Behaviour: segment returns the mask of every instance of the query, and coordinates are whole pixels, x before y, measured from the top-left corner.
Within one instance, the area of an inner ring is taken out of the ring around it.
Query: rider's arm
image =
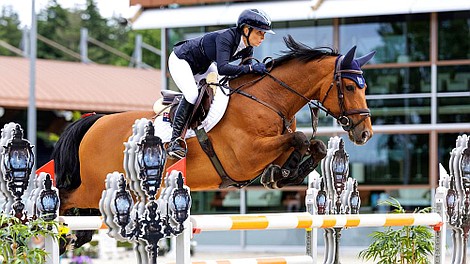
[[[220,34],[216,39],[216,59],[218,71],[220,75],[230,76],[239,75],[245,73],[249,73],[251,70],[250,65],[236,65],[230,64],[231,53],[232,51],[233,45],[239,45],[230,37],[228,37],[224,34]]]

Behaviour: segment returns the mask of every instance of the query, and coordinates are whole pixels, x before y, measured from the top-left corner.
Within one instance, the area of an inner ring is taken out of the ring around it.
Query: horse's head
[[[371,138],[373,134],[370,116],[370,111],[367,106],[365,92],[367,86],[364,78],[362,74],[361,66],[365,64],[375,55],[375,51],[371,52],[365,56],[354,59],[356,48],[355,46],[345,55],[341,55],[337,57],[336,61],[333,81],[324,94],[322,104],[328,111],[348,133],[350,140],[359,145],[365,144]]]

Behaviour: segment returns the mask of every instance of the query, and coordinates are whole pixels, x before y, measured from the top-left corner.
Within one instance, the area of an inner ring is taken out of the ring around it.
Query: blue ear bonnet
[[[341,77],[347,78],[355,82],[359,88],[364,88],[366,84],[365,80],[362,74],[361,66],[365,65],[369,61],[372,59],[376,52],[374,51],[368,53],[360,58],[354,59],[356,48],[356,46],[353,46],[342,59],[341,64],[337,65],[337,69],[341,75]]]
[[[364,78],[362,74],[358,74],[350,72],[342,72],[341,75],[342,77],[347,78],[355,82],[359,88],[364,88],[366,83]],[[352,70],[362,72],[362,71],[357,60],[353,60],[350,65],[346,65],[349,67],[344,67],[346,66],[342,64],[341,66],[341,70]]]

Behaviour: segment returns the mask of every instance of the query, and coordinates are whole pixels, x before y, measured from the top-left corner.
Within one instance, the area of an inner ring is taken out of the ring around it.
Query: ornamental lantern
[[[446,201],[447,212],[449,219],[450,217],[451,219],[455,212],[455,208],[457,207],[457,195],[455,187],[455,177],[453,176],[451,176],[449,189],[447,190]]]
[[[320,189],[317,194],[316,199],[316,205],[318,214],[323,215],[326,213],[327,201],[327,194],[325,190],[324,189],[324,184],[323,179],[324,178],[320,179]]]
[[[461,177],[470,181],[470,148],[467,148],[462,152],[460,166],[461,173]]]
[[[8,182],[8,188],[9,190],[15,198],[15,202],[12,206],[15,212],[15,216],[22,219],[23,213],[24,205],[21,201],[21,197],[28,186],[29,180],[34,163],[34,154],[31,148],[33,148],[28,140],[23,139],[23,131],[19,125],[16,126],[13,132],[13,138],[9,140],[3,151],[3,164],[5,171],[4,179]]]
[[[184,182],[182,173],[180,172],[177,179],[177,187],[172,192],[171,199],[172,205],[174,209],[174,213],[173,217],[180,225],[188,218],[191,204],[191,198],[187,189],[183,187]]]
[[[116,213],[115,220],[118,225],[122,227],[126,226],[130,221],[130,215],[131,209],[133,205],[133,200],[130,194],[126,189],[126,182],[123,174],[121,174],[118,185],[119,188],[115,195],[114,205]]]
[[[19,125],[16,125],[13,133],[13,137],[6,145],[3,153],[4,157],[3,161],[5,169],[5,180],[9,181],[12,185],[11,190],[13,195],[17,195],[18,192],[20,197],[27,187],[29,178],[34,164],[34,154],[31,148],[33,148],[28,140],[23,139],[23,131]]]
[[[347,178],[349,171],[349,155],[345,152],[344,147],[344,142],[341,138],[338,150],[335,151],[332,161],[331,166],[331,171],[333,175],[334,185],[335,189],[337,193],[341,193],[344,189]]]
[[[142,186],[147,193],[151,196],[155,196],[160,188],[164,166],[166,159],[166,152],[164,151],[162,142],[160,138],[154,135],[154,126],[150,120],[147,126],[146,133],[139,144],[138,157],[138,162],[140,169],[138,177],[142,180]]]
[[[361,201],[360,198],[359,193],[357,189],[357,181],[355,180],[354,179],[353,190],[351,193],[349,201],[350,211],[351,214],[357,214],[359,211]]]
[[[39,196],[39,200],[41,216],[44,220],[49,221],[54,220],[57,216],[57,211],[59,207],[60,202],[56,191],[52,189],[52,182],[50,174],[46,174],[44,182],[44,187],[46,188],[42,190]]]

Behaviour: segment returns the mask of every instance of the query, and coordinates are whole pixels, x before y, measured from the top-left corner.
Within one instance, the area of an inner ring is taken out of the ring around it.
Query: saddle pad
[[[206,118],[202,122],[202,123],[198,128],[202,127],[208,132],[217,125],[217,124],[222,118],[227,108],[229,100],[229,96],[227,96],[223,93],[229,93],[228,89],[218,86],[212,103]],[[159,115],[154,121],[155,131],[155,135],[161,138],[163,143],[169,142],[171,140],[172,130],[171,124],[163,115]],[[193,137],[196,135],[194,130],[188,128],[185,138],[186,139]],[[224,92],[221,91],[217,89],[224,89]]]

